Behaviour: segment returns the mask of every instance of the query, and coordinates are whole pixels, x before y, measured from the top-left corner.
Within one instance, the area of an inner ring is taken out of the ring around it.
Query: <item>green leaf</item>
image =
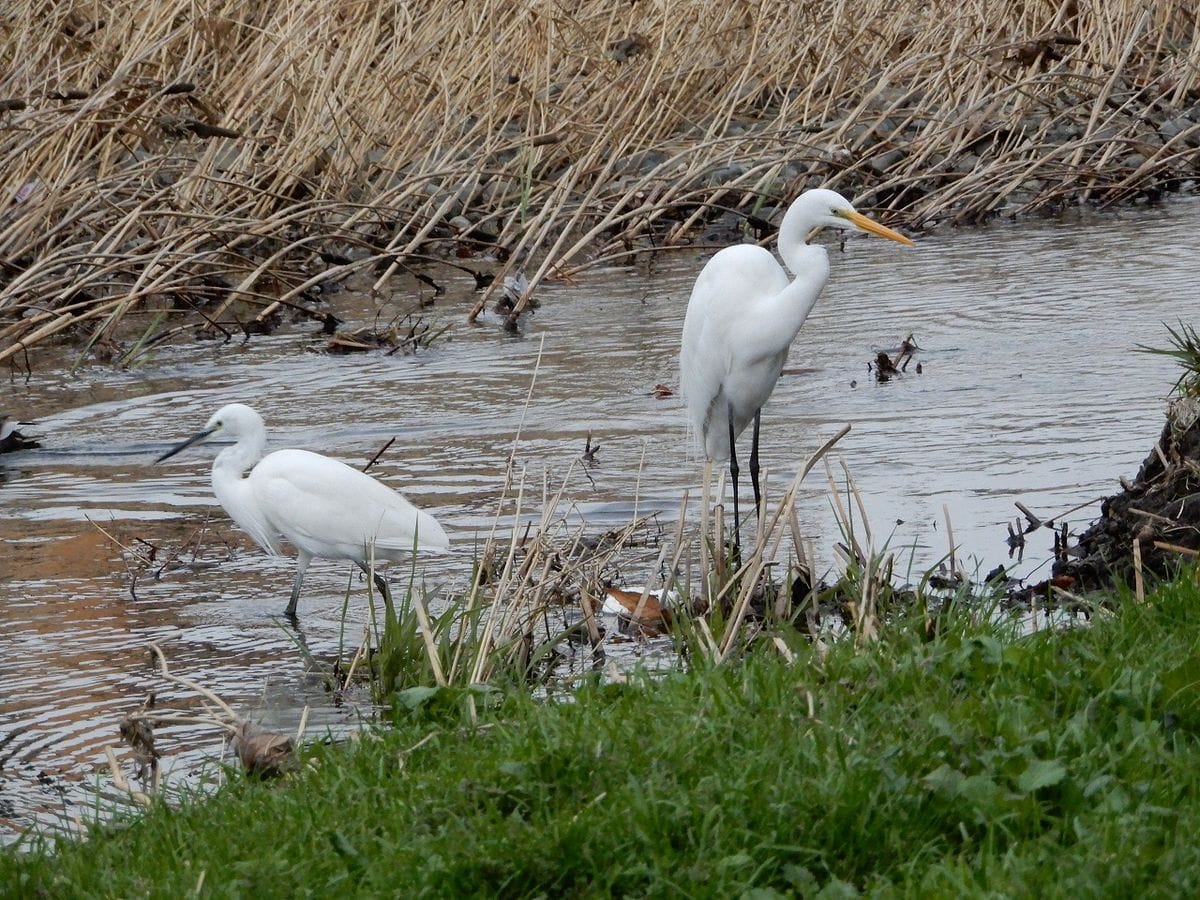
[[[409,709],[414,710],[427,703],[439,692],[439,688],[428,686],[416,686],[396,692],[398,702]]]
[[[819,882],[810,870],[806,867],[792,863],[788,863],[783,865],[781,874],[791,887],[795,888],[798,894],[806,897],[816,893],[819,887]]]
[[[943,764],[936,769],[926,775],[922,780],[928,789],[936,793],[952,795],[957,794],[959,786],[964,779],[963,773],[946,764]]]
[[[739,852],[725,857],[718,861],[717,868],[722,870],[741,869],[747,868],[753,865],[754,861],[753,857],[744,852]]]
[[[1017,780],[1017,789],[1024,794],[1029,794],[1043,788],[1059,784],[1067,775],[1066,766],[1058,759],[1051,760],[1033,760]]]
[[[755,887],[744,890],[740,896],[739,900],[785,900],[789,895],[768,887]]]
[[[814,896],[820,900],[847,900],[861,896],[859,891],[851,884],[834,877]]]
[[[978,774],[964,778],[958,786],[958,794],[963,798],[975,806],[988,810],[999,800],[1000,788],[992,778],[984,774]]]

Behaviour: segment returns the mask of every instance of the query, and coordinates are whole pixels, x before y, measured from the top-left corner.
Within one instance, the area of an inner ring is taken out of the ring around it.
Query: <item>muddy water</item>
[[[466,579],[473,549],[491,527],[515,432],[522,427],[514,458],[532,484],[557,483],[582,453],[588,431],[600,448],[589,472],[572,475],[563,508],[598,529],[627,523],[636,509],[676,517],[682,493],[698,484],[699,460],[687,449],[679,399],[653,397],[656,383],[676,387],[676,356],[684,306],[701,258],[691,251],[658,259],[650,270],[599,272],[540,291],[542,306],[518,337],[464,323],[468,285],[458,284],[426,314],[453,327],[439,344],[415,355],[330,357],[304,323],[242,345],[195,344],[163,351],[133,372],[38,356],[31,379],[9,381],[0,411],[38,421],[44,449],[0,457],[0,835],[87,815],[121,716],[158,688],[161,704],[186,705],[195,699],[155,679],[144,647],[160,642],[176,672],[197,678],[253,719],[291,730],[309,705],[309,734],[343,734],[370,713],[363,697],[332,697],[306,669],[292,633],[277,620],[290,588],[291,562],[264,557],[215,509],[207,478],[212,449],[198,449],[155,467],[152,458],[228,401],[252,402],[269,421],[272,447],[299,446],[362,465],[393,435],[398,439],[372,471],[440,518],[458,551],[425,567],[428,586],[449,591]],[[1170,360],[1131,352],[1137,344],[1165,344],[1164,323],[1193,315],[1200,261],[1193,249],[1200,204],[1180,203],[1161,210],[1116,210],[1095,221],[1034,223],[928,235],[915,250],[859,239],[833,254],[833,277],[764,413],[763,460],[775,488],[843,422],[854,427],[836,451],[858,482],[876,537],[924,565],[941,557],[947,545],[943,507],[950,511],[960,557],[982,571],[1006,559],[1005,530],[1017,499],[1047,516],[1100,497],[1137,466],[1161,426],[1162,400],[1176,376]],[[362,630],[364,590],[346,565],[316,561],[310,569],[301,606],[304,639],[315,658],[330,659]],[[221,745],[216,731],[191,725],[163,732],[164,765],[177,785],[198,782]],[[826,560],[836,536],[823,477],[812,479],[798,501],[801,522]],[[894,346],[911,331],[921,345],[921,369],[879,385],[866,368],[876,349]],[[372,300],[348,290],[329,301],[349,321],[372,321]],[[1047,530],[1031,536],[1022,574],[1043,574],[1051,538]],[[1097,512],[1094,504],[1067,517],[1080,527]],[[350,627],[342,633],[342,602],[350,586]],[[398,308],[386,299],[378,310],[386,318]],[[154,547],[155,566],[135,562]]]

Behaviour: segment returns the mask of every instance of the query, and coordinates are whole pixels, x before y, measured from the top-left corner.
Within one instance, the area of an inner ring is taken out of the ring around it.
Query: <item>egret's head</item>
[[[257,412],[245,404],[236,403],[224,406],[209,418],[203,429],[161,455],[155,462],[161,462],[194,444],[203,442],[215,436],[236,440],[244,436],[263,432],[265,428],[263,421]]]
[[[203,430],[211,435],[220,434],[235,440],[245,434],[253,433],[266,427],[263,420],[257,412],[246,404],[234,403],[223,407],[210,417]]]
[[[826,227],[862,231],[892,240],[912,247],[913,242],[903,235],[878,223],[855,210],[850,202],[836,192],[828,189],[813,189],[803,193],[794,203],[806,220],[813,228]]]

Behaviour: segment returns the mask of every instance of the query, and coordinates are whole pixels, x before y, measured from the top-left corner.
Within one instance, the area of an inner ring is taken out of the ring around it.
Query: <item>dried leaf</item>
[[[278,777],[293,771],[299,766],[292,737],[261,730],[247,721],[240,721],[238,725],[232,741],[233,748],[247,773],[263,778]]]

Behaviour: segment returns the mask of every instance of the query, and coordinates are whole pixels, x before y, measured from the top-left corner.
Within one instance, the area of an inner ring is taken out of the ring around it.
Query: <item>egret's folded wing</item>
[[[395,491],[366,474],[333,459],[305,451],[287,450],[270,454],[253,472],[255,494],[275,525],[290,540],[315,555],[338,558],[361,558],[372,543],[378,551],[412,551],[415,537],[419,537],[418,549],[444,549],[448,544],[445,534],[432,517],[416,508]]]

